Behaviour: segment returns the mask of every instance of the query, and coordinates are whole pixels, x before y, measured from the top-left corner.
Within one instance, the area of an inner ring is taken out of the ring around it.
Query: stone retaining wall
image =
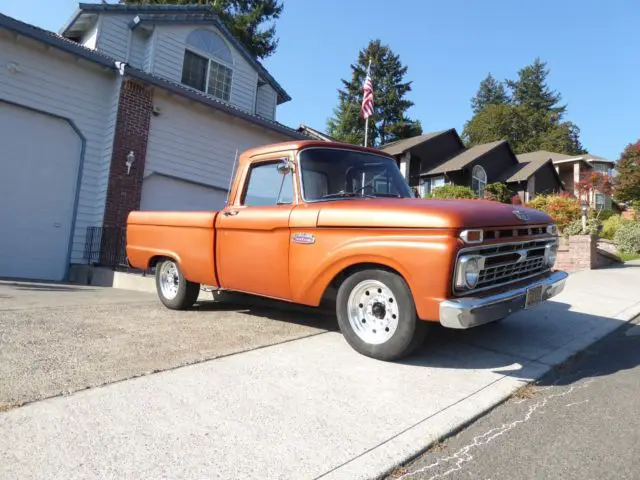
[[[558,255],[555,268],[569,272],[575,272],[583,270],[589,270],[603,267],[619,261],[615,253],[615,246],[609,242],[600,240],[597,235],[578,235],[574,236],[561,236],[559,244]]]

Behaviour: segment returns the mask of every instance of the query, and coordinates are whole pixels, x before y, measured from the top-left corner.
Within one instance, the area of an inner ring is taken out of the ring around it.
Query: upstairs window
[[[486,172],[482,166],[477,165],[472,168],[472,189],[478,197],[482,197],[487,183],[487,176]]]
[[[185,49],[182,77],[182,83],[196,89],[209,94],[225,101],[229,101],[231,88],[233,58],[230,50],[224,40],[217,33],[204,29],[197,29],[187,37],[187,49]]]

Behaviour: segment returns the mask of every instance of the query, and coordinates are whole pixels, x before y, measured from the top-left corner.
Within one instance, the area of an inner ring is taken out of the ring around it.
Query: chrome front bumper
[[[470,328],[498,320],[525,308],[527,291],[541,285],[541,297],[540,301],[544,301],[560,293],[563,289],[568,275],[565,271],[553,272],[524,285],[519,285],[497,294],[478,297],[466,297],[447,300],[440,303],[440,323],[446,328],[465,329]]]

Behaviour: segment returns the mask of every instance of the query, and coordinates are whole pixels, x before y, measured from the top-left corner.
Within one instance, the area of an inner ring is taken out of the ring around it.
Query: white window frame
[[[193,54],[201,57],[207,60],[207,65],[205,79],[205,89],[203,93],[223,102],[230,103],[233,94],[234,80],[234,65],[222,60],[187,43],[185,43],[185,51],[188,51]],[[224,99],[208,92],[211,67],[211,62],[214,62],[225,67],[230,69],[231,73],[229,92],[229,99]],[[229,50],[233,59],[233,50],[222,36],[218,32],[210,31],[214,34],[219,36],[225,43],[229,49]],[[182,75],[184,72],[184,59],[183,62],[183,67]]]
[[[488,182],[488,177],[485,169],[480,165],[475,165],[472,169],[472,190],[474,181],[474,180],[478,182],[479,187],[477,192],[474,188],[474,192],[478,197],[482,196]],[[482,172],[483,178],[477,176],[477,172]]]

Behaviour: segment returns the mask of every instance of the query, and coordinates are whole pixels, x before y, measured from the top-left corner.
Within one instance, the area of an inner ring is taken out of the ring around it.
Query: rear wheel
[[[178,264],[174,260],[167,259],[160,262],[156,265],[156,286],[158,295],[162,303],[168,308],[178,310],[188,309],[193,306],[199,295],[200,285],[186,280]]]
[[[409,355],[423,343],[429,325],[417,318],[415,306],[410,290],[402,277],[389,271],[376,269],[358,271],[346,279],[339,288],[336,305],[338,321],[341,331],[348,343],[358,352],[370,357],[387,361],[400,359]]]

